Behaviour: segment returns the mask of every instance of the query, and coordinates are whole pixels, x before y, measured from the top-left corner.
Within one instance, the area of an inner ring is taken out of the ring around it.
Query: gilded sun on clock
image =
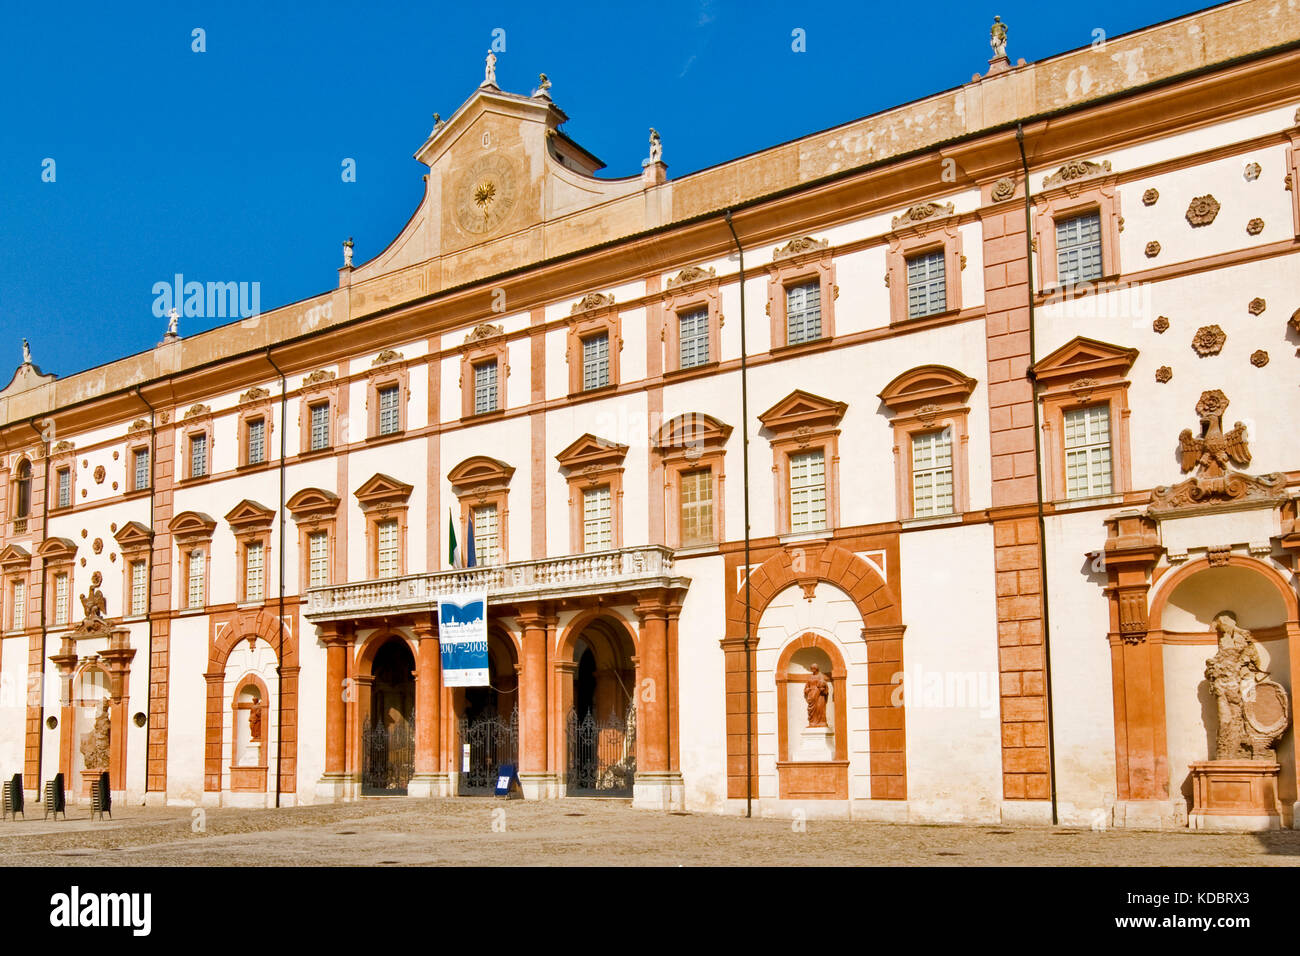
[[[506,220],[515,203],[514,172],[508,160],[499,153],[479,158],[460,177],[455,196],[455,217],[460,228],[469,233],[482,234],[494,231]]]

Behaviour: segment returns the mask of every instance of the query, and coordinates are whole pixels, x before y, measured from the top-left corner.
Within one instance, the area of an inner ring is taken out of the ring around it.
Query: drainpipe
[[[267,347],[265,354],[267,361],[273,367],[280,379],[281,395],[279,474],[279,518],[278,607],[279,659],[277,669],[277,745],[275,807],[279,808],[281,804],[283,708],[284,628],[285,548],[286,471],[287,397],[287,384],[285,375],[272,358],[271,348]]]
[[[46,619],[46,609],[47,573],[48,559],[42,556],[41,563],[40,616],[41,642],[40,719],[38,723],[38,738],[36,784],[37,795],[36,802],[40,802],[43,796],[42,774],[43,766],[43,743],[45,724],[45,669],[47,657],[47,647],[48,629]],[[45,432],[36,426],[36,415],[28,420],[29,425],[39,436],[43,446],[44,470],[44,488],[42,510],[42,535],[48,538],[49,484],[49,444],[45,436]]]
[[[1048,592],[1048,575],[1043,483],[1043,462],[1038,386],[1033,369],[1036,359],[1035,289],[1033,266],[1030,180],[1024,144],[1023,125],[1017,122],[1016,137],[1019,150],[1025,191],[1025,251],[1027,270],[1028,297],[1029,365],[1027,372],[1033,391],[1033,427],[1036,469],[1036,511],[1039,547],[1041,605],[1042,609],[1050,799],[1052,825],[1058,825],[1057,777],[1055,755],[1053,688],[1050,645],[1051,637]]]
[[[156,455],[155,408],[143,395],[141,388],[138,384],[134,390],[137,396],[149,409],[150,421],[149,471],[150,513],[149,527],[150,533],[150,551],[147,566],[147,589],[145,619],[146,624],[147,678],[145,700],[145,712],[147,716],[151,706],[153,664],[152,651],[153,640],[152,625],[152,575],[154,568],[154,549],[157,493],[156,488]],[[148,735],[151,729],[146,721],[146,754],[145,793],[148,793]]]
[[[753,785],[753,730],[752,723],[753,705],[751,627],[751,589],[750,568],[751,554],[748,421],[747,362],[745,304],[745,276],[743,250],[733,225],[731,210],[726,209],[725,220],[731,234],[739,256],[741,376],[743,488],[745,577],[744,585],[745,625],[744,641],[745,662],[746,772],[746,817],[752,817]]]

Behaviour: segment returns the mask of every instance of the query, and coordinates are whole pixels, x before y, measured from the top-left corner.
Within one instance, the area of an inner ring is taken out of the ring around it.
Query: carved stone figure
[[[28,341],[24,338],[22,339],[23,357],[23,363],[28,365],[32,364],[32,357]]]
[[[487,53],[485,64],[485,78],[482,84],[484,86],[496,86],[495,69],[497,59],[493,51]]]
[[[549,98],[549,90],[551,87],[551,82],[545,73],[539,73],[539,85],[532,95],[539,98]]]
[[[438,112],[432,113],[433,121],[433,126],[431,135],[434,135],[440,131],[445,124]]]
[[[1275,748],[1288,723],[1288,704],[1285,689],[1268,679],[1268,673],[1264,671],[1259,647],[1248,630],[1239,626],[1233,612],[1223,611],[1215,617],[1214,626],[1218,634],[1218,650],[1215,656],[1207,660],[1205,674],[1217,702],[1218,722],[1215,756],[1216,760],[1273,760]]]
[[[662,161],[662,145],[660,135],[655,128],[650,128],[649,143],[649,163],[656,163]]]
[[[173,307],[168,313],[169,322],[168,323],[167,336],[174,337],[178,336],[178,326],[179,314],[177,309]]]
[[[994,22],[990,31],[990,44],[995,58],[1002,58],[1006,57],[1007,32],[1007,26],[1001,21],[999,16],[995,16]]]
[[[821,674],[817,664],[811,664],[810,669],[810,676],[805,684],[804,694],[807,707],[808,727],[827,727],[826,708],[829,695],[829,683],[825,675]]]
[[[103,700],[95,720],[93,730],[82,737],[81,750],[86,770],[108,770],[110,758],[111,720],[108,713],[108,700]]]
[[[353,248],[354,244],[351,236],[343,243],[344,263],[344,268],[351,268],[353,264]]]
[[[249,712],[249,721],[250,741],[257,742],[261,741],[262,727],[262,710],[260,700],[254,700]]]
[[[80,596],[80,600],[84,611],[84,618],[77,628],[77,633],[92,633],[101,632],[108,629],[109,625],[105,619],[106,605],[106,599],[99,586],[102,582],[102,574],[97,571],[92,574],[91,584],[87,594]]]

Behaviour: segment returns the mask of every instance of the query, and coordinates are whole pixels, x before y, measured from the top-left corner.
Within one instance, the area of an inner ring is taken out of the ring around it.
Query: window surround
[[[766,267],[769,275],[767,311],[770,319],[771,350],[805,347],[834,338],[834,301],[838,296],[831,250],[828,241],[805,237],[793,239],[773,252],[773,262]],[[818,280],[820,291],[821,336],[816,340],[790,345],[787,340],[786,289],[811,280]]]
[[[335,584],[334,566],[336,554],[336,538],[337,512],[340,500],[339,496],[324,489],[309,487],[295,493],[286,501],[286,508],[298,528],[299,575],[298,594],[304,594],[310,585],[310,534],[321,531],[325,532],[327,539],[327,584]]]
[[[32,607],[31,594],[31,553],[16,545],[10,543],[0,553],[0,577],[3,581],[3,594],[0,598],[0,603],[4,610],[4,617],[2,630],[6,633],[22,631],[26,629]],[[16,622],[12,621],[13,607],[13,593],[15,581],[24,584],[24,616],[26,620]]]
[[[1112,495],[1122,495],[1132,490],[1129,409],[1127,399],[1129,384],[1127,376],[1138,354],[1138,350],[1079,336],[1047,355],[1031,368],[1037,387],[1037,397],[1041,405],[1049,499],[1060,502],[1066,501],[1064,415],[1067,410],[1101,404],[1109,404],[1111,445]]]
[[[584,490],[608,484],[610,490],[611,518],[611,549],[623,548],[622,491],[623,462],[629,446],[611,442],[587,433],[556,455],[556,459],[564,470],[569,489],[570,529],[570,554],[579,554],[585,551],[584,518]]]
[[[905,371],[890,382],[878,396],[890,413],[894,438],[895,484],[898,521],[914,518],[912,440],[915,435],[952,428],[953,514],[959,516],[970,509],[969,494],[969,462],[968,401],[977,381],[947,366],[925,365]],[[925,516],[940,522],[948,515]]]
[[[239,468],[246,470],[268,467],[272,460],[272,446],[271,441],[274,430],[274,417],[269,389],[254,386],[240,396],[237,431],[239,444],[238,456]],[[251,424],[260,419],[263,423],[263,440],[262,460],[258,462],[250,462],[250,436]]]
[[[125,483],[126,494],[131,494],[149,491],[152,485],[153,469],[153,450],[148,440],[129,439],[126,448],[126,461],[127,479]],[[137,485],[135,469],[137,454],[143,451],[149,458],[144,485]]]
[[[503,414],[506,406],[506,381],[510,373],[508,361],[508,344],[502,327],[485,323],[477,326],[467,335],[464,342],[458,349],[461,355],[459,384],[462,398],[462,408],[461,415],[462,419],[481,418]],[[475,366],[494,360],[497,368],[497,401],[495,410],[475,413]]]
[[[469,516],[473,508],[495,504],[497,510],[499,563],[504,564],[509,561],[508,536],[508,501],[509,485],[515,469],[506,463],[486,456],[473,456],[456,465],[448,474],[448,480],[460,504],[460,528],[466,528]]]
[[[334,370],[320,369],[304,377],[299,398],[299,455],[324,455],[333,450],[339,437],[336,426],[339,404],[339,386]],[[324,448],[312,450],[311,407],[323,403],[329,403],[327,444]]]
[[[378,557],[379,535],[378,526],[383,520],[395,519],[398,523],[398,578],[406,574],[407,532],[407,516],[410,495],[414,487],[384,473],[376,473],[355,491],[354,495],[366,519],[367,578],[371,580],[377,579],[379,567]]]
[[[266,602],[270,601],[271,533],[276,514],[274,510],[249,499],[243,499],[225,516],[236,541],[237,559],[236,604],[249,603],[250,599],[247,592],[248,577],[246,564],[248,547],[259,542],[262,546],[262,597],[253,602]]]
[[[28,523],[31,517],[36,470],[33,464],[33,456],[29,454],[20,454],[14,461],[10,471],[9,503],[10,517],[12,524],[12,534],[17,535],[26,534],[28,530]],[[26,506],[20,515],[20,503],[22,496],[22,484],[26,483]],[[26,478],[19,476],[25,465],[27,471]]]
[[[773,455],[775,526],[777,535],[791,534],[790,456],[821,449],[824,457],[826,528],[808,533],[819,536],[828,536],[839,524],[839,487],[838,426],[848,406],[843,402],[834,401],[797,389],[758,416],[768,434],[768,439]]]
[[[720,330],[725,321],[721,313],[720,281],[714,268],[688,267],[667,280],[667,291],[661,296],[663,307],[663,325],[660,338],[664,343],[664,374],[688,373],[716,366],[720,360]],[[680,315],[700,310],[707,309],[709,358],[707,362],[685,368],[680,366]]]
[[[65,440],[53,445],[50,456],[50,472],[53,476],[52,486],[49,491],[50,513],[54,514],[70,511],[76,505],[77,474],[76,453],[72,443]],[[69,473],[69,504],[61,507],[58,499],[59,473],[65,470]]]
[[[168,531],[172,536],[178,552],[179,581],[176,590],[178,609],[182,611],[201,611],[211,603],[210,572],[212,558],[211,547],[212,539],[217,523],[215,519],[201,512],[186,511],[172,518],[168,525]],[[197,548],[203,549],[203,606],[189,607],[190,553]]]
[[[73,597],[75,590],[73,577],[77,546],[72,540],[60,537],[49,537],[36,548],[36,556],[45,563],[46,613],[48,626],[61,629],[74,627],[73,606]],[[55,582],[59,574],[67,575],[68,584],[63,607],[64,621],[58,624],[59,612]],[[31,595],[29,590],[28,599],[30,604]]]
[[[407,407],[410,398],[409,375],[409,364],[400,353],[387,348],[377,355],[367,376],[367,416],[368,422],[367,441],[381,441],[405,434],[408,428]],[[396,431],[380,435],[380,391],[394,385],[398,386],[398,426]]]
[[[959,219],[954,213],[953,203],[922,203],[911,207],[900,216],[894,218],[888,238],[887,259],[887,279],[890,296],[890,325],[896,325],[919,321],[958,311],[962,308],[961,277],[963,269],[962,241],[959,226]],[[914,318],[909,318],[907,261],[915,256],[936,251],[943,252],[946,304],[942,311]]]
[[[713,545],[725,541],[724,508],[725,472],[725,446],[733,427],[705,414],[696,412],[679,415],[664,423],[653,436],[652,448],[660,456],[664,469],[664,491],[666,526],[666,544],[673,548],[681,548],[680,506],[681,478],[684,473],[705,469],[711,472],[713,503]]]
[[[1293,219],[1293,230],[1296,237],[1300,239],[1300,121],[1286,131],[1289,138],[1289,143],[1286,148],[1286,172],[1288,177]]]
[[[151,557],[153,538],[151,530],[139,522],[134,520],[128,522],[118,529],[115,536],[122,557],[123,593],[123,617],[128,618],[139,618],[145,616],[131,613],[132,601],[131,565],[137,561],[144,561],[146,570],[146,606],[144,614],[148,613],[152,603],[151,566]]]
[[[567,321],[566,358],[568,365],[570,397],[596,393],[617,387],[620,382],[619,367],[619,357],[623,344],[620,332],[620,317],[612,295],[590,293],[574,304]],[[606,385],[590,389],[583,389],[583,340],[603,331],[607,333],[609,349],[609,378]]]
[[[1117,191],[1118,176],[1109,174],[1109,162],[1099,166],[1091,163],[1067,164],[1044,181],[1045,192],[1034,197],[1034,232],[1037,251],[1037,281],[1040,294],[1048,294],[1059,286],[1056,240],[1056,222],[1095,211],[1099,213],[1102,269],[1102,276],[1093,282],[1117,279],[1121,272],[1119,257],[1120,207]],[[1085,170],[1082,176],[1066,180],[1067,170]]]
[[[182,481],[202,481],[211,477],[215,472],[214,466],[213,417],[209,406],[197,403],[186,411],[179,429],[181,440],[178,444],[182,460],[181,467],[178,473],[183,475]],[[191,443],[193,438],[201,434],[206,436],[206,469],[204,475],[196,476],[192,473],[192,462]]]

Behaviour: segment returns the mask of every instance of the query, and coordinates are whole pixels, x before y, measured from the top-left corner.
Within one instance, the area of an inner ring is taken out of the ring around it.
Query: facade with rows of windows
[[[1229,608],[1262,644],[1273,679],[1290,688],[1298,675],[1296,377],[1300,306],[1300,19],[1262,0],[1242,0],[1030,65],[999,58],[961,87],[674,180],[656,157],[632,178],[598,178],[601,163],[561,130],[567,117],[543,90],[528,97],[485,83],[419,147],[426,194],[400,236],[322,295],[59,380],[26,363],[0,396],[2,774],[21,772],[29,792],[60,772],[78,797],[102,768],[123,798],[155,803],[285,805],[387,793],[470,796],[491,791],[499,767],[516,766],[526,797],[627,794],[637,806],[735,812],[745,807],[880,819],[1187,825],[1191,763],[1211,756],[1216,723],[1203,676],[1216,613]],[[444,687],[436,612],[440,596],[488,592],[490,680],[487,687]],[[1196,454],[1241,421],[1231,467],[1249,479],[1205,484]],[[1281,816],[1290,826],[1296,801],[1296,750],[1289,732],[1278,751]],[[108,766],[86,745],[102,712],[110,715]],[[477,566],[450,565],[452,533],[463,553],[472,523]]]

